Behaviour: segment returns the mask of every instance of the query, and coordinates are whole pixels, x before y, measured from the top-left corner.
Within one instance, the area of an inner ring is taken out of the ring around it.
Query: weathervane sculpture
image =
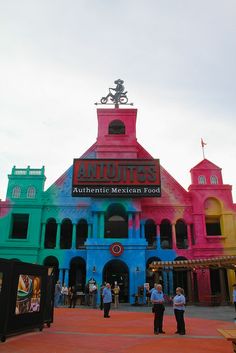
[[[127,91],[125,91],[124,82],[123,80],[119,79],[118,79],[113,82],[117,85],[116,86],[115,88],[109,88],[109,92],[107,95],[107,96],[101,98],[100,102],[100,104],[114,104],[115,106],[115,108],[119,108],[119,104],[127,104],[128,102]],[[130,105],[133,105],[131,102]],[[95,103],[95,104],[99,104],[99,103]]]

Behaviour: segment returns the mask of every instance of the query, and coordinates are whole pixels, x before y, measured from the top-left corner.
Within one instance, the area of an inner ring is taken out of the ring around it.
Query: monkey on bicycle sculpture
[[[100,101],[102,104],[106,104],[110,98],[111,102],[115,104],[115,106],[119,106],[119,104],[126,104],[128,101],[128,99],[126,95],[128,91],[124,92],[125,88],[123,84],[124,82],[123,80],[119,79],[113,82],[117,85],[116,86],[115,88],[109,88],[109,92],[107,96],[106,97],[102,97]],[[114,91],[115,93],[112,92]]]

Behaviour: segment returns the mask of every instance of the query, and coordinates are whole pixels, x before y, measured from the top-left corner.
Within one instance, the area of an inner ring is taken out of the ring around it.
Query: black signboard
[[[75,159],[73,166],[72,191],[72,196],[107,197],[161,197],[160,169],[159,159],[146,160],[142,159],[130,159],[126,160],[122,159]]]
[[[11,260],[0,259],[0,337],[1,341],[5,340],[7,335],[35,328],[43,329],[45,312],[46,293],[47,273],[48,269],[44,266]]]

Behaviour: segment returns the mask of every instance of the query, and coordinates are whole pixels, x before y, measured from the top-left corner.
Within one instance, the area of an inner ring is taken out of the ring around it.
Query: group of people
[[[58,280],[55,286],[54,303],[54,307],[58,307],[62,305],[71,308],[76,306],[77,298],[77,291],[75,286],[67,287],[65,283],[62,286],[59,280]],[[91,281],[91,283],[89,282],[85,285],[85,289],[84,303],[87,306],[92,306],[93,308],[97,308],[98,294],[98,287],[95,281]],[[112,291],[114,296],[114,308],[118,308],[120,288],[116,282],[115,283],[114,288],[109,287],[111,291],[111,303],[112,301]],[[103,292],[104,288],[108,288],[107,287],[105,282],[100,288],[100,309],[103,310],[104,308],[104,303]],[[107,299],[105,297],[105,302]]]
[[[61,284],[59,280],[58,280],[55,286],[54,301],[54,306],[57,307],[62,305],[66,306],[68,305],[71,309],[71,307],[75,307],[77,298],[77,295],[75,286],[72,286],[68,288],[65,283],[62,286]]]
[[[163,319],[165,308],[164,304],[165,302],[164,295],[162,289],[162,284],[154,284],[154,288],[151,291],[151,301],[153,305],[152,310],[154,314],[154,334],[164,334],[163,327]],[[175,333],[181,335],[185,335],[186,331],[185,330],[185,323],[184,319],[185,305],[186,301],[183,288],[177,286],[176,290],[176,294],[173,298],[173,305],[174,313],[177,325],[177,329]]]
[[[152,309],[154,316],[154,334],[164,334],[163,325],[163,320],[165,308],[165,299],[161,284],[154,284],[154,288],[150,289],[151,301],[153,305]],[[119,295],[120,289],[116,282],[112,290],[110,283],[104,283],[100,289],[100,309],[104,311],[104,318],[110,318],[109,314],[112,301],[112,291],[114,295],[114,308],[118,308],[119,300]],[[176,295],[172,298],[175,318],[177,325],[177,329],[175,333],[181,335],[185,335],[185,327],[184,314],[186,301],[183,288],[177,286],[176,291]],[[64,283],[63,287],[58,280],[55,287],[55,298],[54,302],[56,307],[62,304],[70,307],[75,307],[77,296],[75,286],[67,287]],[[89,306],[90,300],[90,296],[92,296],[92,305],[96,309],[98,289],[96,283],[91,284],[87,283],[85,287],[85,304]],[[235,287],[235,307],[236,305],[236,285]]]

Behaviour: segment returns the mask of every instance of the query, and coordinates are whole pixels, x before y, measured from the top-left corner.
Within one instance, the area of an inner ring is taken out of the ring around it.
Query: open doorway
[[[120,291],[119,300],[122,303],[129,302],[129,271],[127,265],[123,262],[119,260],[112,260],[105,265],[103,271],[103,282],[107,282],[111,284],[111,287],[114,288],[115,281],[118,285],[120,287]]]
[[[70,263],[69,280],[69,286],[75,286],[77,291],[84,291],[86,278],[86,264],[84,259],[80,257],[76,257],[72,259]]]

